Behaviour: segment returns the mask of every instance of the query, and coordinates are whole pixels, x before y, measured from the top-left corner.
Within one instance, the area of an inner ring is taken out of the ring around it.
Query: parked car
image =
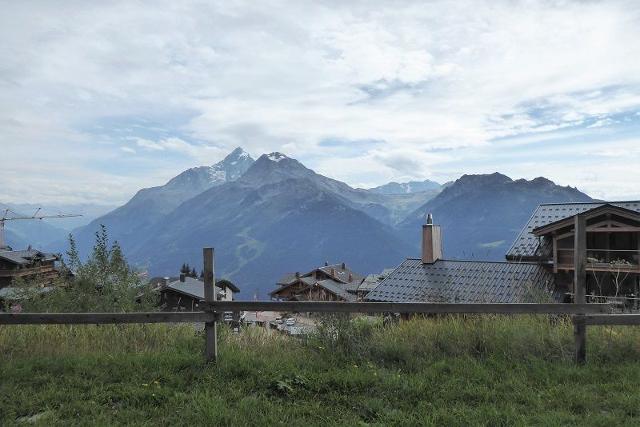
[[[277,317],[275,320],[275,321],[277,324],[281,324],[283,323],[283,319],[281,317]]]
[[[289,326],[294,326],[296,322],[296,319],[294,318],[288,318],[286,321],[286,325]]]

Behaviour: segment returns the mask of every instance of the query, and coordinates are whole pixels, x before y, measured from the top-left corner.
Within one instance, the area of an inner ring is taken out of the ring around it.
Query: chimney
[[[426,220],[426,224],[422,226],[422,264],[432,264],[442,258],[442,237],[440,225],[433,225],[433,218],[431,213],[429,213]]]
[[[164,277],[163,280],[164,286],[168,286],[170,282],[170,278],[168,277]]]
[[[300,276],[300,272],[296,272],[295,275],[296,278],[300,278],[301,274]]]
[[[185,280],[186,276],[185,273],[180,273],[180,282],[185,282]]]
[[[341,265],[341,269],[344,271],[346,268],[346,264],[343,262]]]

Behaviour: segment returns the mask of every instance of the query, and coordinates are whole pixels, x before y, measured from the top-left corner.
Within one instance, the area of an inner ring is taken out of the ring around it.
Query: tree
[[[69,236],[69,249],[64,265],[69,267],[72,274],[62,274],[53,285],[53,289],[44,293],[36,278],[30,283],[23,283],[25,309],[31,311],[68,312],[86,312],[90,311],[119,312],[143,310],[150,310],[155,306],[156,297],[148,284],[143,283],[139,275],[127,262],[118,241],[110,245],[106,227],[102,226],[96,234],[96,241],[91,253],[85,262],[80,259],[73,236]]]

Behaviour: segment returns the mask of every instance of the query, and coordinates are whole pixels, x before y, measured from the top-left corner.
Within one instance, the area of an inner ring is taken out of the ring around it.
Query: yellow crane
[[[63,218],[78,217],[83,216],[78,214],[66,214],[44,215],[39,213],[43,208],[38,208],[33,215],[29,216],[22,216],[6,208],[4,212],[0,218],[0,250],[8,248],[5,242],[4,233],[4,229],[5,221],[20,220],[38,220],[56,218]],[[16,216],[11,216],[10,214],[14,214]]]

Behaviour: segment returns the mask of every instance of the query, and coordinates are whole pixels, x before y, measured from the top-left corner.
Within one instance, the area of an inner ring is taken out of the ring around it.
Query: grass
[[[220,361],[216,367],[202,363],[203,338],[189,326],[142,325],[102,326],[7,326],[0,328],[0,425],[111,425],[115,424],[158,425],[466,425],[637,425],[640,421],[640,363],[640,331],[631,327],[589,327],[587,366],[575,366],[572,361],[573,344],[571,324],[561,318],[550,320],[533,316],[503,317],[488,316],[459,318],[419,319],[390,326],[334,319],[314,337],[304,341],[249,328],[238,336],[223,330],[220,340]]]

